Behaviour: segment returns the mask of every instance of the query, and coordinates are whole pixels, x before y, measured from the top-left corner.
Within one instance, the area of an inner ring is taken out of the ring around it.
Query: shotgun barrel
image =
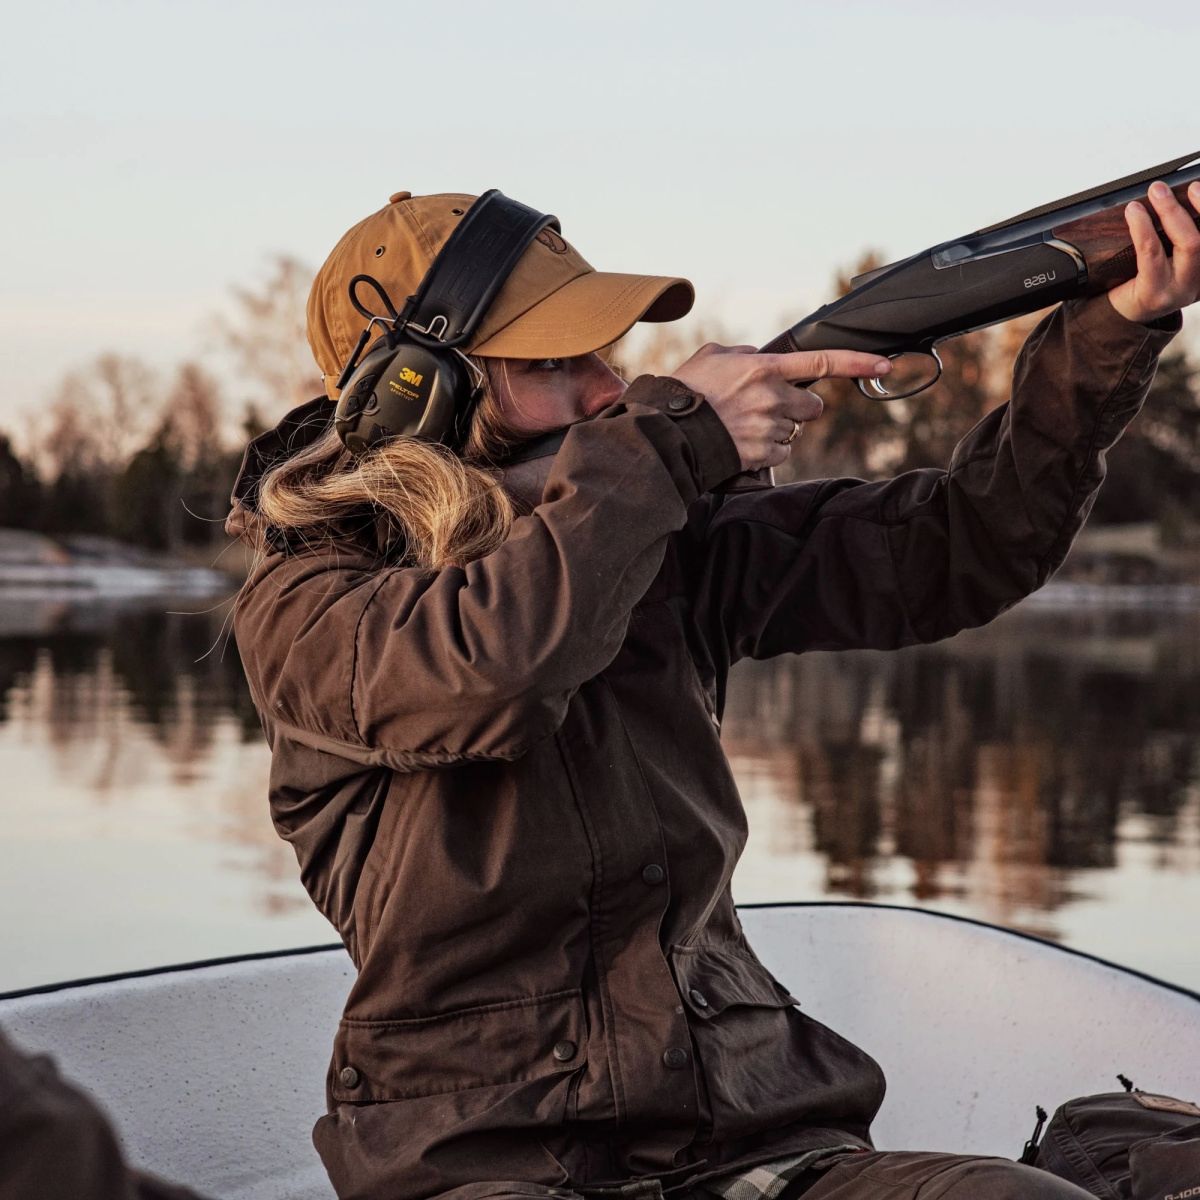
[[[936,343],[1068,299],[1107,291],[1136,274],[1136,256],[1123,213],[1128,202],[1144,198],[1149,184],[1161,178],[1188,209],[1187,186],[1200,178],[1200,153],[1194,153],[1021,214],[1006,221],[938,245],[855,278],[848,294],[815,311],[762,347],[760,352],[832,349],[862,350],[896,358],[905,354],[926,354],[938,365],[935,375],[903,393],[889,393],[879,380],[857,381],[861,392],[874,399],[896,399],[923,391],[941,375]],[[1151,207],[1150,214],[1168,255],[1172,247]]]

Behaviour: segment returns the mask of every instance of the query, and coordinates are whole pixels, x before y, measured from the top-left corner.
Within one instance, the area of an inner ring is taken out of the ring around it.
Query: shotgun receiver
[[[940,379],[942,364],[936,348],[940,341],[1075,297],[1105,292],[1136,274],[1136,256],[1123,214],[1128,202],[1143,199],[1149,183],[1161,178],[1187,209],[1187,184],[1200,178],[1200,153],[1194,153],[1038,208],[856,277],[847,295],[822,307],[762,347],[761,352],[836,349],[872,351],[894,359],[906,354],[924,354],[932,360],[928,378],[904,392],[888,392],[879,380],[857,381],[861,393],[872,399],[900,399],[921,392]],[[1172,248],[1152,207],[1146,206],[1169,255]]]

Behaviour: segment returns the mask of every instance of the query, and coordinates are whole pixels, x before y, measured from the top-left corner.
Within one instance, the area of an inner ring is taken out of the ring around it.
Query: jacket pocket
[[[714,1141],[724,1141],[799,1122],[863,1136],[882,1098],[882,1075],[874,1061],[855,1046],[794,1008],[798,1002],[747,949],[737,946],[674,947],[670,953],[677,983],[688,1011],[689,1025],[705,1084]]]
[[[579,1070],[587,1061],[586,1018],[578,988],[520,999],[470,1007],[424,1017],[380,1021],[344,1019],[339,1023],[330,1075],[330,1093],[335,1100],[353,1102],[397,1100],[444,1094],[508,1083],[518,1083]]]
[[[677,983],[692,1014],[702,1020],[711,1020],[733,1007],[787,1008],[800,1003],[751,954],[736,947],[675,946],[671,953]]]

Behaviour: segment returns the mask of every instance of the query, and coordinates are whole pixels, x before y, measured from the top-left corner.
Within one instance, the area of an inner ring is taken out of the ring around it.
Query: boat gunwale
[[[867,901],[819,900],[750,902],[737,905],[738,911],[781,909],[809,909],[818,908],[863,909],[914,913],[977,927],[1023,940],[1103,966],[1200,1002],[1200,993],[1180,984],[1167,981],[1136,968],[1117,963],[1097,955],[1026,932],[958,914],[908,905],[876,903]],[[333,942],[278,950],[258,951],[50,983],[0,993],[0,1002],[125,981],[149,978],[241,963],[305,956],[345,949],[341,943]]]

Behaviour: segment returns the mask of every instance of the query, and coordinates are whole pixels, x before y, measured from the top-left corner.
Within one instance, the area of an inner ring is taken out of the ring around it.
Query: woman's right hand
[[[821,415],[823,405],[819,396],[808,390],[795,387],[793,382],[831,377],[854,378],[877,378],[887,373],[892,364],[875,354],[838,350],[761,354],[752,346],[727,347],[707,343],[671,374],[692,390],[705,396],[724,424],[739,451],[743,471],[778,466],[788,458],[796,435],[805,423]]]

